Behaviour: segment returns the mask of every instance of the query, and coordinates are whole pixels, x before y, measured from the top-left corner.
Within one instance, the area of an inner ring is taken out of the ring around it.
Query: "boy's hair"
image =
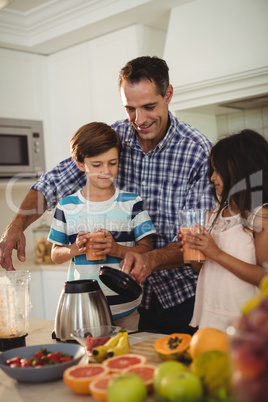
[[[223,181],[223,192],[220,201],[220,210],[230,203],[230,199],[233,199],[241,214],[242,218],[247,218],[249,212],[258,206],[268,202],[268,142],[263,136],[252,130],[245,129],[240,132],[219,140],[211,149],[208,173],[210,179],[213,172],[214,168],[221,177]],[[215,198],[218,199],[213,185],[212,191]]]
[[[148,56],[144,56],[136,58],[130,61],[120,70],[119,75],[119,91],[121,87],[124,80],[132,84],[138,83],[142,80],[146,79],[151,82],[155,83],[158,93],[163,97],[165,96],[169,85],[169,69],[165,61],[155,56],[152,57]]]
[[[117,132],[108,125],[104,123],[100,122],[93,122],[85,125],[79,128],[73,136],[70,141],[71,151],[72,156],[76,162],[80,162],[83,163],[86,157],[91,157],[99,155],[106,152],[115,147],[120,155],[122,149],[122,145],[121,141]]]

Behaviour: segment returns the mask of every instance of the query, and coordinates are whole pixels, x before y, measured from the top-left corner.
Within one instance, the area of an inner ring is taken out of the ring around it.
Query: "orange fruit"
[[[190,355],[193,360],[199,355],[205,352],[213,350],[218,350],[227,353],[229,352],[229,344],[228,335],[223,331],[213,328],[206,327],[208,328],[203,328],[196,331],[193,335],[190,343],[189,350]]]
[[[123,371],[123,373],[133,373],[138,375],[143,381],[146,386],[148,391],[152,391],[153,389],[153,382],[155,369],[156,367],[152,365],[148,364],[137,364],[139,365],[132,366]]]
[[[107,388],[109,383],[111,379],[118,375],[116,374],[108,374],[103,377],[95,379],[89,384],[89,388],[90,392],[95,400],[98,402],[107,402]]]
[[[121,373],[126,369],[132,366],[139,364],[144,364],[146,363],[146,359],[144,356],[136,354],[127,354],[123,355],[119,355],[111,358],[109,358],[103,361],[102,365],[106,367],[110,372],[115,373]]]
[[[68,388],[72,391],[78,394],[90,394],[89,385],[92,381],[99,377],[103,377],[109,373],[109,370],[101,364],[95,364],[79,365],[75,365],[65,370],[63,374],[63,379]]]

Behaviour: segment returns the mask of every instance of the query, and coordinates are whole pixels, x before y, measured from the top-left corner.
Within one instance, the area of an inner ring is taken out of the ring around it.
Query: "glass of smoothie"
[[[99,248],[92,247],[94,248],[89,248],[89,245],[94,245],[94,239],[99,238],[105,238],[105,234],[104,233],[99,231],[99,229],[104,229],[106,226],[106,217],[105,213],[100,215],[94,215],[90,223],[91,225],[91,230],[89,234],[89,238],[86,243],[86,257],[88,261],[94,261],[106,259],[106,255],[105,254],[97,255],[93,255],[93,253],[100,252]],[[91,240],[91,239],[93,239],[93,244]]]
[[[187,232],[192,232],[199,233],[199,229],[195,225],[195,223],[198,223],[206,228],[208,228],[209,211],[202,209],[190,209],[188,210],[179,210],[178,214],[179,216],[179,220],[180,230],[182,234],[182,240],[186,241],[188,234],[187,236]],[[187,247],[184,243],[183,249],[183,253],[184,263],[199,262],[203,262],[206,260],[206,256],[199,250]]]

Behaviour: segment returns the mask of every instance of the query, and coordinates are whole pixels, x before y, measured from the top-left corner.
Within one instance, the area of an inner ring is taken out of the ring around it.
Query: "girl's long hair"
[[[224,207],[230,206],[232,200],[239,210],[244,223],[248,216],[256,207],[268,202],[268,143],[266,139],[255,131],[249,129],[245,129],[240,132],[219,140],[211,149],[208,173],[210,179],[215,169],[221,177],[223,181],[223,189],[222,196],[218,199],[214,186],[212,186],[212,191],[215,198],[220,204],[218,213],[214,221],[215,221]]]

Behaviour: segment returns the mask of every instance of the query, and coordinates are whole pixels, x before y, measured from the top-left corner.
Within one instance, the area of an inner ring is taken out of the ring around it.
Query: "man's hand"
[[[152,270],[151,261],[148,255],[148,253],[140,254],[131,252],[127,252],[124,259],[120,264],[120,267],[124,273],[128,274],[136,280],[136,282],[140,284],[140,283],[144,282],[147,277],[151,274]]]
[[[131,275],[138,283],[144,282],[147,277],[153,272],[172,269],[180,267],[184,264],[183,259],[182,253],[178,242],[173,242],[161,248],[152,250],[142,254],[131,252],[126,253],[124,258],[120,265],[121,270],[127,274]]]
[[[10,271],[15,270],[12,260],[12,253],[13,249],[17,250],[17,257],[21,262],[25,262],[25,250],[26,242],[24,234],[22,230],[20,230],[16,227],[9,226],[4,233],[0,241],[0,264],[5,270]]]
[[[30,189],[28,193],[22,202],[18,212],[8,226],[5,231],[0,241],[0,265],[7,270],[15,270],[12,261],[12,253],[13,249],[17,250],[17,257],[21,262],[25,262],[25,254],[26,240],[24,235],[24,231],[28,226],[39,218],[43,214],[47,207],[45,198],[44,198],[43,194],[36,190]]]

